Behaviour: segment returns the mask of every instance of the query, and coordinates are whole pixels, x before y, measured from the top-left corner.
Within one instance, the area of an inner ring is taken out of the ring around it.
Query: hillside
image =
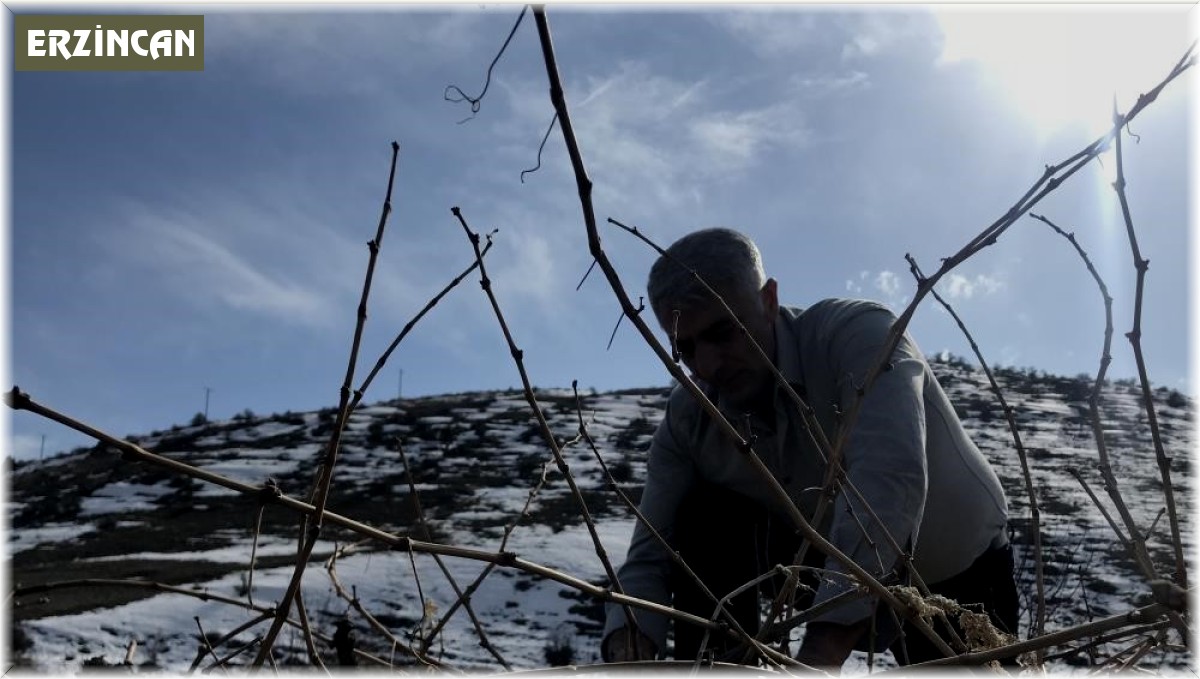
[[[280,598],[293,569],[298,516],[257,500],[139,463],[99,446],[17,466],[11,471],[9,548],[11,581],[19,590],[74,579],[136,579],[197,589],[266,607]],[[328,509],[387,531],[494,551],[540,481],[546,479],[506,548],[521,557],[602,585],[607,581],[566,482],[556,471],[522,393],[489,391],[366,404],[350,416]],[[1016,415],[1038,490],[1047,566],[1048,631],[1128,610],[1149,600],[1149,590],[1072,472],[1078,472],[1106,502],[1087,416],[1088,380],[1002,369],[997,376]],[[99,585],[39,591],[9,600],[15,661],[42,671],[73,671],[86,664],[120,664],[136,640],[132,663],[142,669],[186,671],[198,654],[200,630],[213,639],[253,620],[258,614],[226,603],[141,588]],[[341,554],[332,570],[326,561],[334,550],[359,540],[350,531],[328,526],[306,574],[303,597],[315,631],[332,637],[337,620],[347,615],[362,650],[406,663],[354,608],[351,598],[405,644],[442,615],[485,566],[478,561],[442,558],[452,584],[433,557],[390,551],[365,543]],[[543,667],[560,655],[582,664],[597,661],[601,606],[573,590],[513,569],[497,568],[471,597],[472,609],[496,654],[489,652],[466,613],[455,614],[429,652],[452,668],[502,670],[497,653],[513,668]],[[247,412],[231,420],[180,426],[131,439],[145,448],[250,484],[274,481],[285,494],[305,498],[335,415],[332,410],[260,416]],[[1120,487],[1141,527],[1155,526],[1151,542],[1159,564],[1170,564],[1165,520],[1154,521],[1163,505],[1161,483],[1137,387],[1121,382],[1108,385],[1103,396],[1105,434]],[[1031,592],[1028,497],[1008,427],[982,373],[953,359],[933,366],[977,442],[995,465],[1009,495],[1022,581]],[[587,430],[614,476],[636,499],[647,446],[664,404],[666,388],[582,395]],[[620,563],[633,527],[631,515],[609,489],[591,448],[576,439],[580,420],[571,390],[539,390],[538,401],[561,442],[611,560]],[[1161,388],[1155,392],[1181,516],[1189,521],[1195,507],[1191,488],[1192,404],[1178,393]],[[1192,662],[1182,651],[1161,648],[1143,657],[1139,666],[1183,668]],[[276,648],[279,663],[305,661],[301,635],[286,631]],[[1051,662],[1054,667],[1082,666],[1122,647],[1117,643]],[[221,650],[237,649],[267,631],[261,623]],[[396,439],[410,465],[418,496],[412,494]],[[337,664],[333,647],[319,649],[326,664]],[[1032,621],[1031,599],[1023,600],[1024,625]],[[417,519],[417,499],[428,520],[424,526]]]

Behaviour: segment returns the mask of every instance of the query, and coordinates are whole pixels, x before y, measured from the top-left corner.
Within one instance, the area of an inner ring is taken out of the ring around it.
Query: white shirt
[[[839,493],[819,531],[844,553],[873,575],[882,576],[894,567],[898,556],[882,533],[887,530],[903,548],[915,543],[914,566],[926,583],[936,583],[966,570],[986,549],[1006,544],[1007,508],[1002,486],[988,462],[967,436],[953,408],[916,345],[906,334],[893,352],[890,366],[868,391],[842,457],[847,476],[880,518],[882,526],[845,493]],[[836,441],[841,414],[849,411],[896,318],[883,305],[863,300],[826,299],[805,310],[783,307],[775,325],[776,367],[811,408],[830,442]],[[683,388],[675,387],[651,445],[640,512],[670,541],[677,507],[694,482],[701,479],[739,493],[777,511],[787,521],[760,475]],[[826,467],[805,429],[803,417],[784,393],[776,392],[774,424],[752,419],[755,451],[807,518],[812,519]],[[670,556],[639,522],[618,576],[626,594],[669,605]],[[818,620],[850,624],[872,614],[874,598],[860,598],[821,615]],[[664,651],[668,619],[635,608],[638,625]],[[818,604],[853,586],[844,577],[823,580],[813,603]],[[626,624],[622,607],[609,604],[604,637]],[[846,569],[830,558],[825,567],[840,573]],[[714,391],[705,391],[725,412]],[[863,535],[862,526],[871,531],[871,541]]]

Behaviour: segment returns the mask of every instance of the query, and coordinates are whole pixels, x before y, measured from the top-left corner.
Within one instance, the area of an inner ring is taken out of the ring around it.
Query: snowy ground
[[[368,523],[415,527],[409,487],[391,440],[400,435],[425,510],[439,542],[495,551],[505,526],[519,513],[552,457],[521,394],[479,393],[370,405],[355,413],[346,433],[336,478],[345,506],[378,513]],[[1048,574],[1048,632],[1131,609],[1150,589],[1122,558],[1112,532],[1070,471],[1078,471],[1105,500],[1086,414],[1069,381],[1032,380],[1011,371],[1001,375],[1017,417],[1039,495],[1044,546],[1054,571]],[[89,470],[103,454],[81,450],[73,462],[60,457],[14,471],[9,544],[14,580],[20,583],[25,565],[59,557],[54,547],[91,545],[78,536],[105,531],[168,527],[189,517],[180,504],[219,509],[237,500],[229,490],[162,477],[141,477],[113,459],[104,464],[122,471],[69,476],[68,469]],[[134,664],[175,672],[187,670],[197,655],[199,631],[223,634],[259,615],[242,607],[175,594],[163,595],[81,613],[24,618],[17,608],[13,623],[28,642],[18,659],[39,671],[74,672],[90,659],[121,662],[132,640],[139,644]],[[497,568],[472,597],[472,609],[491,644],[513,669],[547,667],[546,649],[569,644],[576,664],[598,661],[598,605],[562,585],[511,569]],[[250,484],[273,478],[289,495],[303,496],[333,415],[327,411],[180,428],[140,438],[142,445]],[[389,551],[357,551],[337,560],[336,574],[359,603],[405,644],[443,615],[458,597],[432,556]],[[266,607],[280,598],[294,567],[259,566],[248,589],[253,511],[246,508],[230,525],[205,525],[205,535],[193,535],[197,548],[163,549],[150,542],[117,554],[71,556],[75,568],[166,560],[227,565],[227,574],[189,586]],[[527,518],[513,533],[507,551],[594,583],[604,583],[604,571],[563,480],[552,464]],[[1157,561],[1167,563],[1165,520],[1154,521],[1163,504],[1158,468],[1135,394],[1124,385],[1113,385],[1105,397],[1106,439],[1122,489],[1140,526],[1156,525],[1151,541]],[[623,485],[634,491],[644,472],[644,452],[663,405],[665,390],[584,396],[583,416],[603,458]],[[938,364],[939,374],[975,437],[1006,483],[1022,556],[1028,556],[1028,498],[1010,433],[980,374],[960,366]],[[594,453],[576,437],[579,419],[570,390],[544,390],[537,393],[575,479],[587,497],[606,553],[616,565],[622,560],[634,522],[607,490]],[[305,573],[303,597],[317,632],[332,636],[336,619],[348,615],[360,641],[373,640],[372,652],[392,656],[346,599],[338,596],[325,563],[312,562]],[[1191,406],[1167,407],[1165,394],[1158,414],[1165,431],[1180,514],[1190,518],[1195,504],[1190,486]],[[504,666],[486,649],[469,617],[459,610],[429,654],[458,669],[498,672]],[[295,530],[278,530],[261,536],[256,554],[259,559],[294,554]],[[459,588],[466,588],[486,566],[482,562],[448,557],[442,560]],[[1144,668],[1189,667],[1189,656],[1159,651],[1146,657]],[[75,489],[79,507],[67,518],[46,493]],[[290,630],[282,636],[281,653],[303,654],[300,634]],[[226,653],[266,632],[263,623],[222,648]],[[864,656],[856,656],[845,670],[851,675],[869,672]],[[327,556],[344,536],[321,543],[316,551]],[[1025,561],[1019,575],[1031,591],[1032,567]],[[1024,601],[1025,625],[1033,618],[1032,599]],[[892,665],[887,653],[877,660],[876,669]],[[71,597],[70,590],[58,590],[51,597]]]

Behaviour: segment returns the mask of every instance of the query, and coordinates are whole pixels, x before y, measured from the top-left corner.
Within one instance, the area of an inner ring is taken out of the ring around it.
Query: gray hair
[[[693,232],[674,242],[654,263],[648,276],[647,291],[653,311],[660,320],[673,309],[685,310],[715,303],[714,298],[693,276],[689,268],[697,274],[724,298],[756,293],[762,289],[766,279],[759,250],[750,238],[735,230],[724,228],[710,228]]]

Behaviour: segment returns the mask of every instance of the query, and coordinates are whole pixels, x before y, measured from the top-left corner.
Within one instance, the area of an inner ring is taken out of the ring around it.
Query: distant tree
[[[933,356],[934,361],[948,366],[960,369],[967,369],[971,368],[971,364],[963,357],[947,350],[938,353]]]
[[[368,436],[367,441],[368,446],[372,448],[386,447],[387,443],[384,430],[384,422],[381,420],[375,420],[370,423],[367,432]]]
[[[197,412],[191,419],[190,426],[199,426],[204,425],[208,423],[208,419],[203,413]]]
[[[1066,382],[1063,394],[1068,402],[1087,402],[1091,397],[1093,384],[1091,377],[1081,373],[1075,378]]]
[[[95,668],[113,668],[119,665],[110,662],[101,655],[95,655],[84,660],[82,664],[82,669],[89,670]]]
[[[283,424],[302,425],[306,422],[305,417],[301,414],[296,414],[289,410],[276,417],[277,420]]]
[[[26,504],[14,521],[14,525],[21,526],[39,525],[49,523],[68,521],[76,519],[81,509],[81,495],[76,488],[55,488],[56,492],[50,492],[35,498]]]
[[[619,483],[626,483],[632,480],[633,476],[633,469],[632,464],[627,457],[623,456],[610,466],[609,470],[614,480]]]
[[[1187,405],[1187,398],[1180,392],[1173,389],[1170,393],[1167,400],[1167,405],[1172,408],[1185,408]]]
[[[544,656],[548,665],[552,667],[559,667],[573,664],[575,660],[575,651],[572,637],[566,628],[559,628],[548,639],[544,648]]]

